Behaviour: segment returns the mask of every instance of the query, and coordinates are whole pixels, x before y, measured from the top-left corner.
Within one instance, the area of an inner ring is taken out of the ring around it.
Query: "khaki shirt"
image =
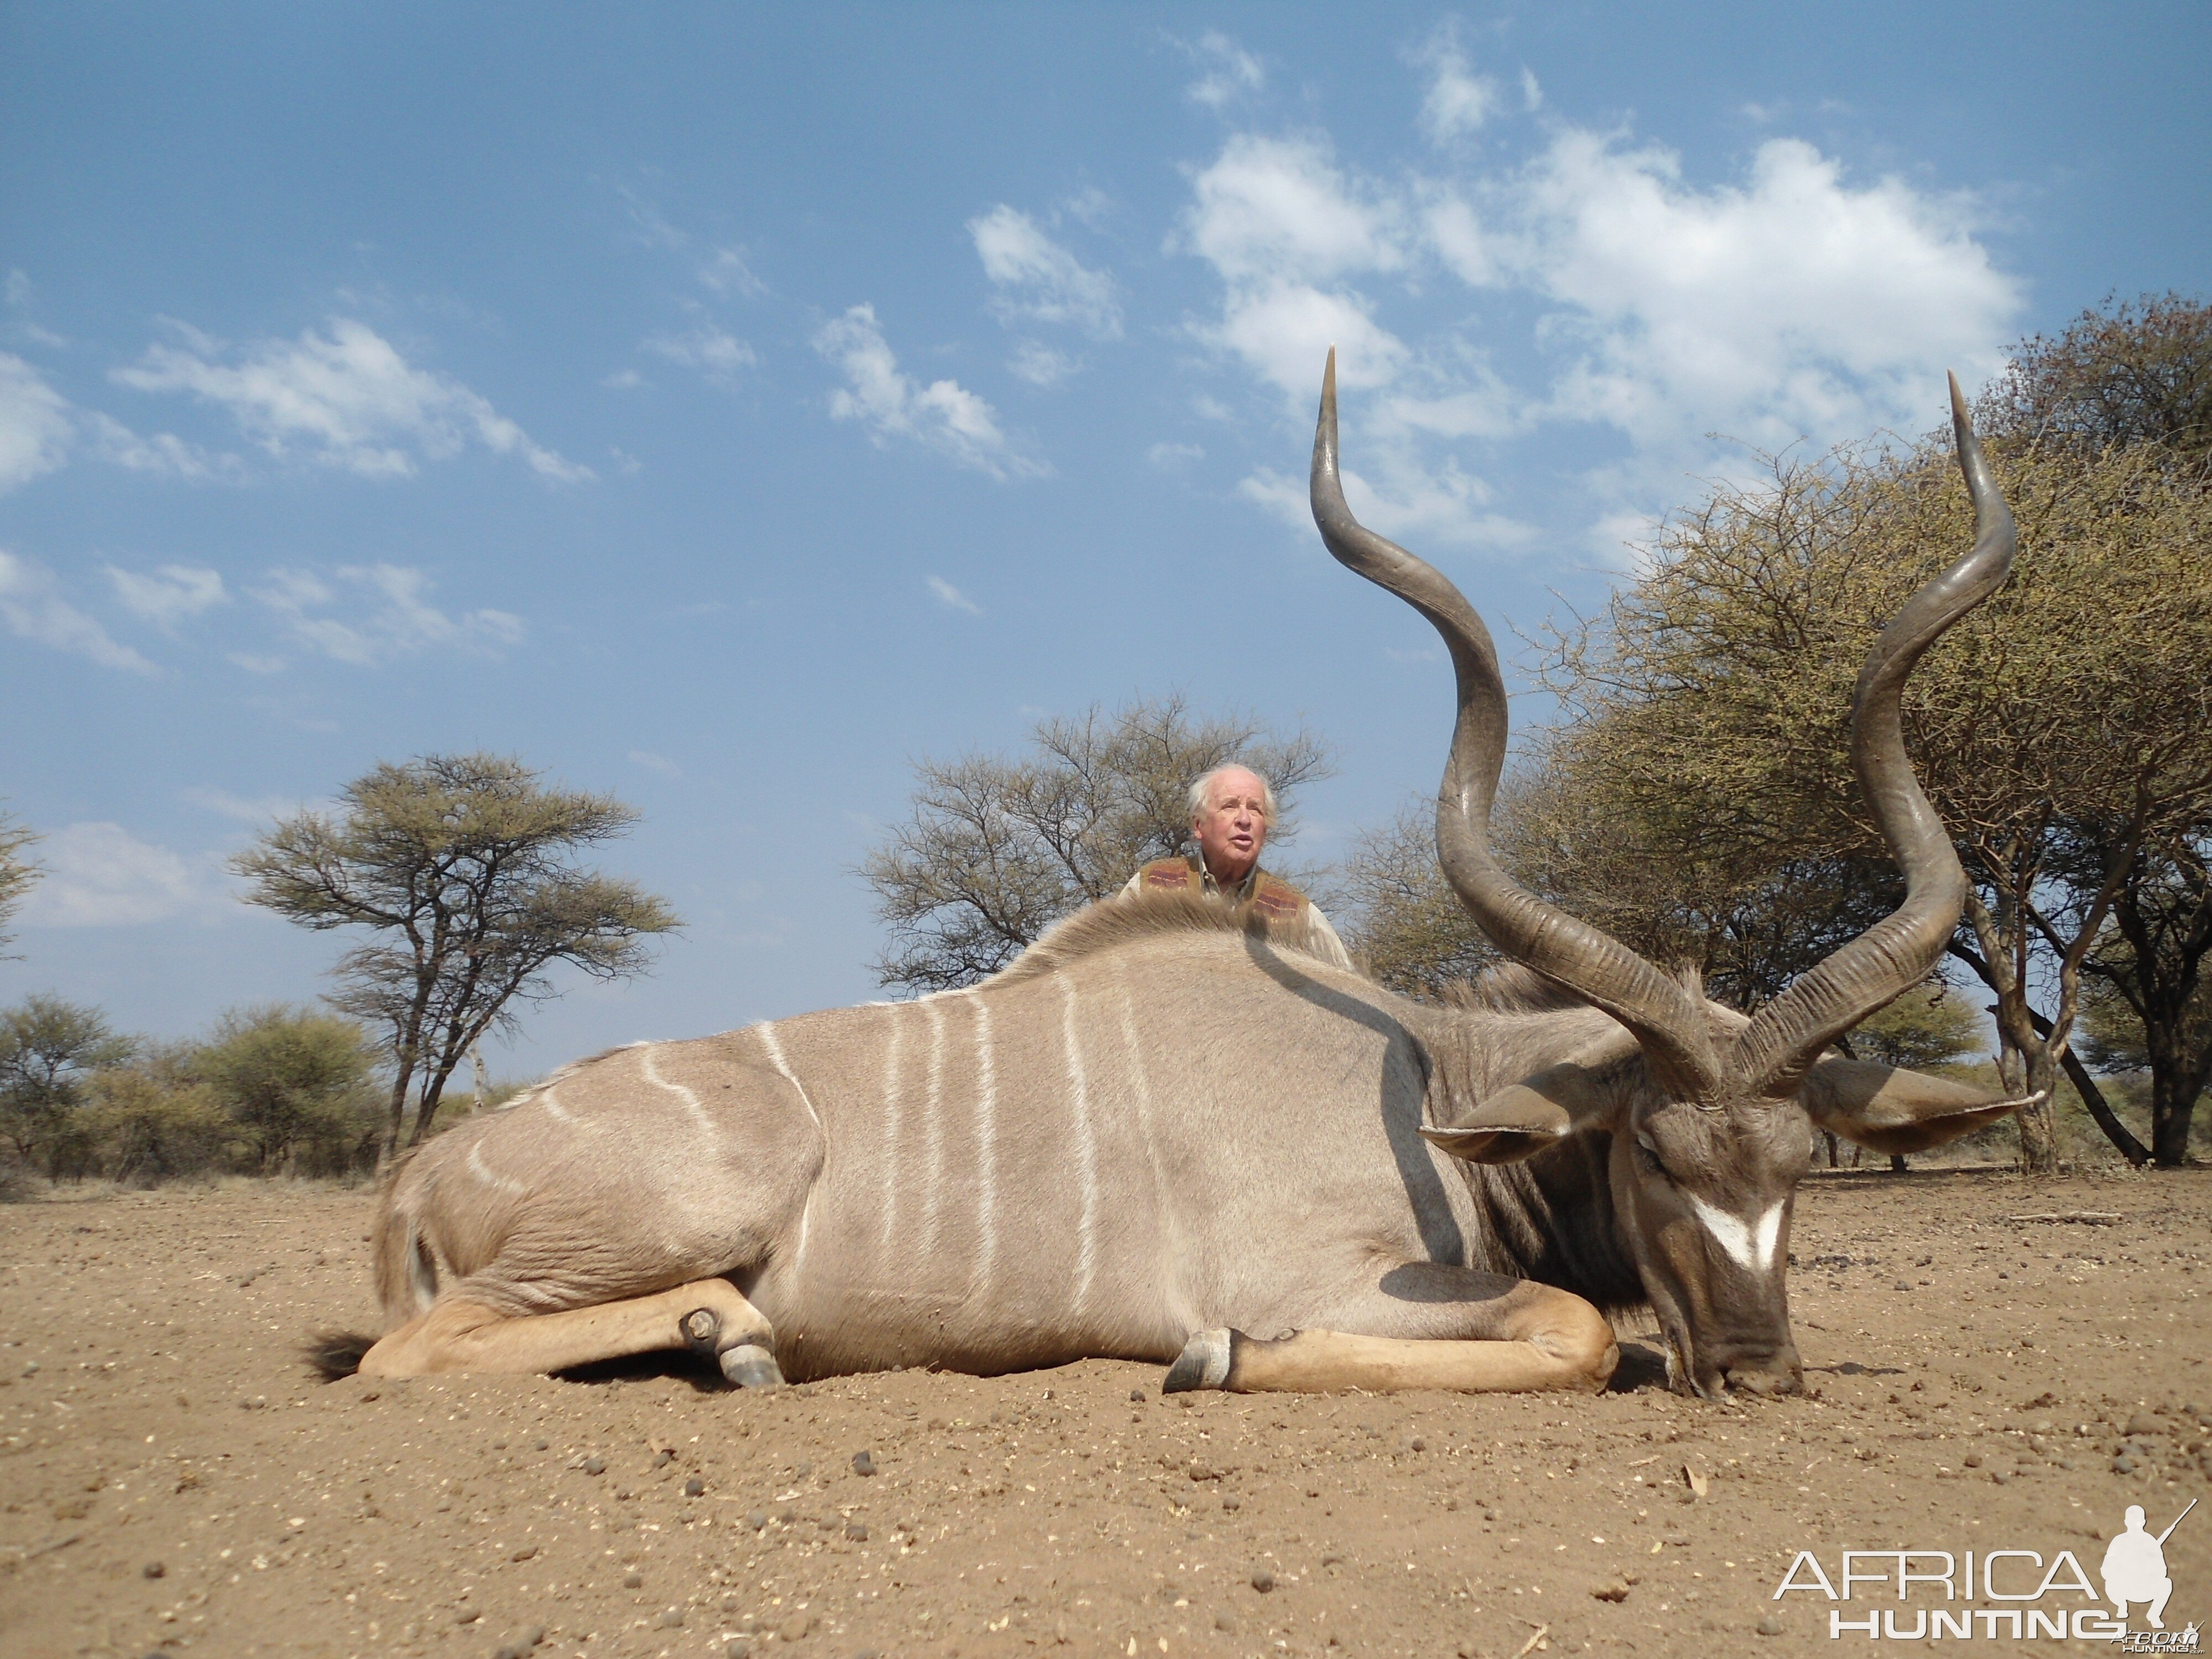
[[[1121,892],[1130,896],[1146,889],[1147,875],[1157,871],[1171,875],[1177,869],[1188,872],[1182,881],[1152,883],[1156,890],[1170,885],[1188,890],[1188,876],[1195,876],[1199,892],[1232,905],[1258,900],[1263,911],[1275,916],[1282,914],[1290,901],[1307,918],[1310,946],[1315,956],[1348,970],[1353,966],[1345,946],[1325,915],[1304,895],[1281,878],[1262,872],[1257,864],[1233,890],[1224,890],[1200,859],[1194,855],[1180,860],[1158,860],[1136,871]]]

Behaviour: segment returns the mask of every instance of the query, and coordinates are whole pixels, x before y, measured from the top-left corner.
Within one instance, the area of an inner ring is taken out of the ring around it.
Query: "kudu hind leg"
[[[398,1376],[441,1373],[545,1374],[599,1361],[684,1347],[713,1356],[729,1381],[745,1387],[772,1386],[783,1381],[774,1358],[774,1331],[768,1320],[726,1279],[710,1278],[646,1296],[550,1313],[509,1316],[468,1298],[465,1282],[432,1310],[386,1334],[362,1358],[362,1376]]]
[[[1362,1334],[1328,1329],[1304,1329],[1269,1341],[1228,1329],[1194,1334],[1166,1377],[1164,1392],[1212,1388],[1233,1392],[1441,1389],[1474,1392],[1599,1391],[1610,1377],[1620,1358],[1611,1325],[1593,1305],[1569,1292],[1522,1280],[1502,1296],[1451,1304],[1468,1328],[1466,1336]],[[1435,1312],[1408,1319],[1395,1299],[1393,1305],[1376,1310],[1372,1327],[1433,1326]],[[1434,1269],[1440,1275],[1465,1270]]]

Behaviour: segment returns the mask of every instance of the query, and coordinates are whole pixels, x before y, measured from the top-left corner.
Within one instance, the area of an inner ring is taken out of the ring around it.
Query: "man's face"
[[[1259,777],[1243,769],[1230,769],[1215,778],[1210,787],[1206,808],[1194,818],[1193,829],[1205,863],[1218,882],[1229,885],[1243,880],[1259,860],[1267,833],[1264,791]]]

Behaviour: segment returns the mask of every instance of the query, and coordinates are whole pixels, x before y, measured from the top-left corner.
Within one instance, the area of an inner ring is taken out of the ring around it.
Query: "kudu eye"
[[[1635,1155],[1640,1166],[1648,1173],[1671,1180],[1671,1176],[1651,1144],[1639,1136],[1634,1142]]]

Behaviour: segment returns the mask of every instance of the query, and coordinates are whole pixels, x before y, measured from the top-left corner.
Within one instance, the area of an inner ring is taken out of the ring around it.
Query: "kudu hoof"
[[[1182,1352],[1168,1371],[1163,1385],[1164,1395],[1202,1389],[1218,1389],[1225,1384],[1231,1369],[1234,1333],[1225,1328],[1196,1332],[1188,1339]]]
[[[766,1389],[783,1386],[785,1379],[770,1350],[747,1343],[730,1349],[718,1356],[718,1363],[726,1379],[734,1386],[745,1389]]]

